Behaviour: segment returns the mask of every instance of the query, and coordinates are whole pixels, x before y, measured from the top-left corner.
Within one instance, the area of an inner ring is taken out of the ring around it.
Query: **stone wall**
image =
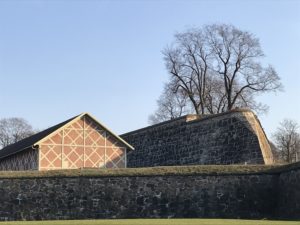
[[[292,168],[288,168],[283,171],[277,167],[269,167],[263,171],[255,171],[249,166],[244,166],[240,172],[226,172],[226,166],[202,173],[201,170],[206,170],[205,166],[197,173],[192,167],[175,168],[182,173],[167,173],[170,169],[165,169],[164,175],[161,168],[150,169],[159,173],[141,175],[148,170],[136,169],[135,174],[126,174],[129,169],[120,169],[122,173],[117,174],[116,170],[110,171],[107,175],[101,176],[97,175],[101,170],[92,174],[82,174],[68,171],[68,176],[58,171],[52,171],[53,175],[48,177],[41,172],[31,172],[34,176],[26,176],[29,172],[18,174],[19,178],[11,176],[12,172],[2,172],[0,180],[0,220],[38,220],[71,219],[120,218],[238,218],[261,219],[265,218],[272,219],[300,219],[300,188],[300,163]],[[182,171],[188,172],[184,175]]]
[[[279,178],[278,193],[278,214],[285,218],[293,219],[297,219],[300,220],[300,163],[296,163],[293,167],[295,167],[293,169],[289,169],[281,173]]]
[[[273,164],[273,158],[269,144],[264,132],[256,116],[250,110],[236,110],[234,111],[200,118],[194,115],[190,115],[134,131],[122,135],[120,136],[136,149],[128,154],[127,163],[127,167],[142,167],[180,165],[215,164]]]
[[[241,175],[237,176],[177,176],[121,177],[90,178],[86,177],[66,178],[16,179],[0,179],[0,220],[27,220],[72,219],[113,218],[181,218],[185,217],[224,218],[270,218],[274,215],[275,189],[276,178],[272,175]]]

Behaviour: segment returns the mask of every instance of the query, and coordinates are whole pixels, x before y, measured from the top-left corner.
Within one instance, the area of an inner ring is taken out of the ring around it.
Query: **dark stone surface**
[[[280,174],[278,188],[278,214],[283,218],[292,219],[296,219],[300,220],[300,165],[299,163],[299,168],[294,170],[284,172]]]
[[[300,162],[289,166],[266,172],[255,172],[247,174],[234,174],[162,175],[105,177],[78,176],[74,177],[6,178],[0,178],[0,220],[39,220],[72,219],[121,218],[212,218],[281,219],[300,220]]]
[[[120,136],[124,139],[136,149],[128,153],[127,160],[127,167],[146,167],[159,166],[182,165],[209,164],[264,164],[264,161],[258,137],[253,127],[254,119],[247,118],[248,115],[253,115],[252,112],[235,112],[223,114],[219,116],[187,122],[185,117],[128,133]]]
[[[116,177],[92,178],[84,177],[70,178],[0,179],[0,220],[8,220],[74,219],[103,218],[183,218],[196,217],[215,218],[271,218],[274,214],[276,199],[276,188],[277,175],[263,175],[190,176],[160,176],[138,177]]]

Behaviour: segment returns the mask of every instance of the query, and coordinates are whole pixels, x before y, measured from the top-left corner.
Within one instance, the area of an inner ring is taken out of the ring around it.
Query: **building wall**
[[[37,170],[38,168],[38,149],[30,149],[32,148],[29,149],[16,154],[12,155],[0,160],[0,170],[12,171],[19,170]]]
[[[245,110],[236,110],[236,111],[200,118],[193,115],[184,117],[127,133],[120,136],[136,149],[128,154],[128,167],[149,167],[154,166],[177,165],[208,164],[273,164],[273,158],[269,144],[264,132],[259,122],[256,117],[251,111]]]
[[[126,166],[126,149],[123,144],[114,137],[102,127],[95,123],[92,119],[87,116],[85,116],[73,123],[59,132],[56,133],[52,136],[42,142],[39,146],[40,151],[39,158],[39,170],[65,169],[71,169],[84,167],[117,168],[122,168]]]

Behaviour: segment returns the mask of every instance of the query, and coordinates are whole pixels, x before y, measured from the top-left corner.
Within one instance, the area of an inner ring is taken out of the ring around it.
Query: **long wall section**
[[[140,169],[134,170],[95,170],[85,173],[81,170],[67,171],[53,171],[53,175],[42,172],[24,172],[22,176],[19,171],[13,178],[11,173],[0,173],[0,220],[37,220],[115,218],[214,218],[289,219],[300,220],[300,196],[299,192],[300,180],[300,163],[294,168],[283,171],[278,170],[253,171],[253,167],[247,166],[242,167],[242,172],[236,167],[231,168],[232,172],[226,172],[228,166],[217,168],[218,172],[205,167],[200,167],[200,172],[191,167]],[[152,174],[147,174],[147,170],[154,170]],[[186,170],[186,174],[181,172]],[[101,175],[104,172],[108,174]]]
[[[266,136],[259,122],[254,113],[248,110],[236,110],[231,112],[198,118],[200,117],[194,115],[190,115],[134,131],[120,136],[136,149],[128,154],[128,167],[145,167],[158,166],[181,165],[214,164],[273,164],[273,156]]]
[[[148,177],[82,178],[4,179],[0,181],[1,188],[0,193],[0,220],[72,219],[113,218],[165,218],[202,217],[206,218],[213,217],[236,218],[258,218],[271,217],[275,201],[274,197],[275,191],[273,187],[276,181],[272,175],[256,176],[158,176]]]

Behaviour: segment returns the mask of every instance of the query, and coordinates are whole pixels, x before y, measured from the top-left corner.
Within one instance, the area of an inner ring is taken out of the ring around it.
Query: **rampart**
[[[121,135],[121,137],[133,146],[135,150],[128,154],[128,167],[144,167],[161,166],[184,165],[223,164],[272,164],[274,160],[268,141],[259,121],[256,116],[252,111],[239,109],[225,113],[201,117],[196,115],[189,115],[144,128]]]
[[[70,219],[119,218],[195,218],[203,217],[208,218],[250,218],[261,219],[265,218],[272,219],[300,219],[300,195],[299,191],[300,181],[300,163],[287,166],[243,166],[239,165],[219,166],[192,166],[105,170],[107,169],[36,172],[0,172],[0,220],[37,220]]]

